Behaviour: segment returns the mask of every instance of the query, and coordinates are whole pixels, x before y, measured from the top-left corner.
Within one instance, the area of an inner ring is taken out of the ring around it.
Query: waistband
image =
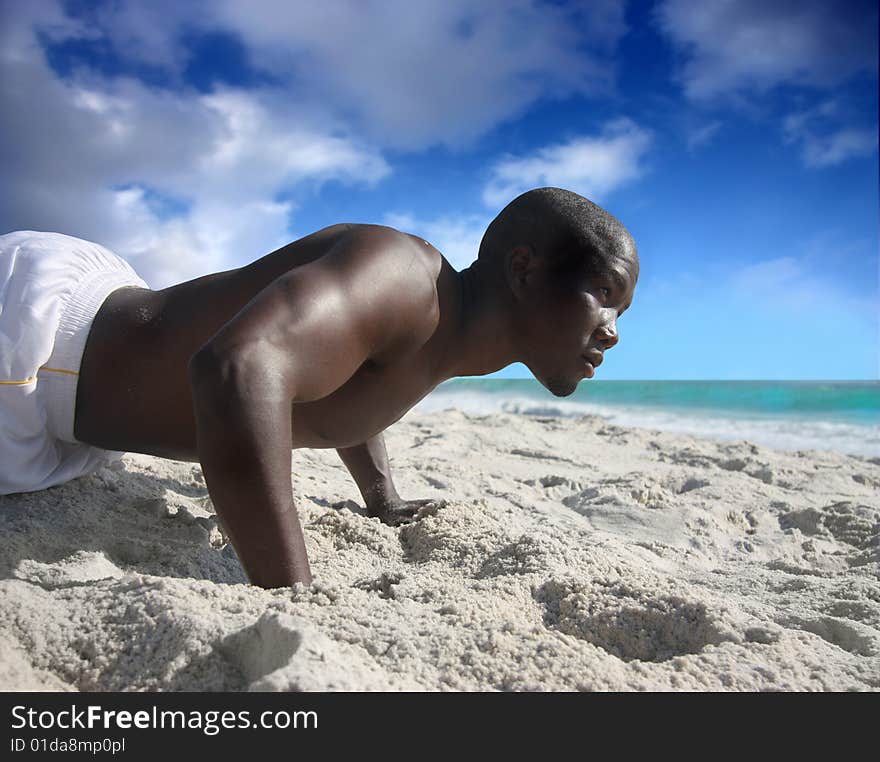
[[[52,353],[49,359],[38,371],[39,382],[37,387],[44,400],[47,414],[47,429],[61,441],[74,442],[74,421],[77,387],[82,358],[87,338],[93,321],[102,304],[111,293],[123,287],[130,286],[148,288],[147,284],[132,271],[115,270],[111,271],[97,271],[84,274],[81,281],[67,299],[62,310]]]

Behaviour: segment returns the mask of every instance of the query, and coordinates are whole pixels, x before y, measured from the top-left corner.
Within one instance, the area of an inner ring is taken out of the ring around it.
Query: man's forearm
[[[390,499],[399,497],[393,483],[383,434],[380,433],[361,444],[347,448],[337,449],[338,454],[354,479],[369,511],[377,508]]]
[[[268,588],[288,586],[296,582],[310,583],[311,577],[302,530],[293,500],[291,478],[291,403],[281,389],[273,387],[270,374],[249,373],[241,368],[219,367],[212,360],[190,363],[190,376],[197,427],[198,452],[210,496],[252,584]]]

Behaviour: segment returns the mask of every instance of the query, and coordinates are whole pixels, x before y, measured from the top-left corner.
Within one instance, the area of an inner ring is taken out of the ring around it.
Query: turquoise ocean
[[[505,413],[534,416],[577,417],[586,414],[598,415],[615,424],[692,434],[722,440],[746,440],[776,449],[789,450],[819,449],[880,458],[880,381],[583,381],[570,397],[557,398],[532,379],[462,378],[443,383],[415,407],[422,412],[454,408],[473,414]]]

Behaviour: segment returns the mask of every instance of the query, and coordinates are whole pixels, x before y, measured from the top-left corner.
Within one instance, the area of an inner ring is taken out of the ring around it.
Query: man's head
[[[569,396],[583,377],[591,377],[595,366],[602,362],[602,353],[618,342],[616,321],[631,302],[639,271],[638,253],[632,237],[617,219],[582,196],[560,188],[536,188],[517,197],[500,212],[485,231],[477,259],[500,283],[505,283],[512,298],[515,339],[520,358],[544,386],[557,396]]]

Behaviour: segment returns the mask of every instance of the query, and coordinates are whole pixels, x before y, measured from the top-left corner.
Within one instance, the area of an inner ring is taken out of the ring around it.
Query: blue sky
[[[531,187],[555,185],[572,189],[604,206],[628,226],[640,247],[641,274],[634,304],[619,324],[621,339],[596,376],[605,379],[874,379],[880,376],[880,311],[878,249],[877,3],[804,0],[539,2],[535,0],[405,0],[292,3],[255,0],[84,2],[0,0],[0,159],[5,175],[0,192],[0,230],[50,229],[101,242],[126,258],[154,289],[246,263],[300,236],[339,220],[390,224],[428,238],[459,270],[473,260],[487,222],[514,196]],[[500,375],[528,376],[526,368],[514,364]]]

